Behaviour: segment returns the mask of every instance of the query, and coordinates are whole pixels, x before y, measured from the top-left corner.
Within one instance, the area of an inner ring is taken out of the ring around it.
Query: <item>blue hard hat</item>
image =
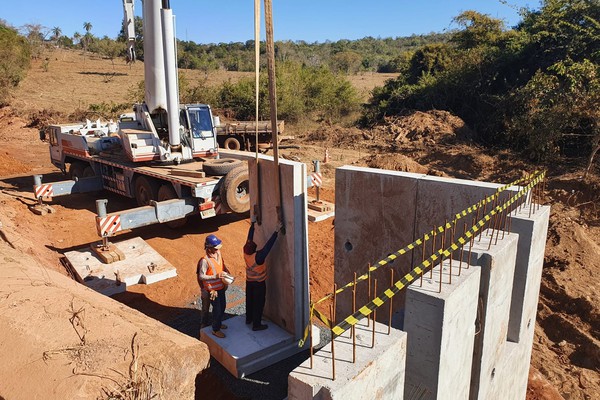
[[[205,248],[209,248],[220,249],[222,245],[222,241],[216,236],[212,234],[206,237],[205,242]]]

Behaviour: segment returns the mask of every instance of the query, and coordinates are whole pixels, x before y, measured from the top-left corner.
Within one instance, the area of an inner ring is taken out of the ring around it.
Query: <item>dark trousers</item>
[[[261,324],[262,316],[265,303],[266,293],[266,282],[246,281],[246,323],[252,323],[254,327],[259,327]]]
[[[208,326],[209,318],[210,301],[209,296],[210,296],[208,292],[202,290],[201,293],[201,327],[203,327]]]
[[[211,301],[213,316],[213,320],[212,327],[213,331],[220,331],[223,317],[225,312],[226,306],[226,288],[217,291],[218,295],[215,299]]]

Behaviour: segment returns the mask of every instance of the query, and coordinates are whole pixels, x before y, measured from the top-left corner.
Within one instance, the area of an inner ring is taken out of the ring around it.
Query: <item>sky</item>
[[[370,36],[378,38],[399,37],[445,31],[458,27],[451,20],[463,11],[474,10],[505,21],[508,27],[516,25],[520,19],[518,10],[523,7],[538,9],[540,5],[539,0],[364,0],[273,0],[274,40],[303,40],[310,43],[347,39],[352,40]],[[71,36],[76,32],[85,33],[83,22],[90,22],[92,26],[91,32],[98,37],[116,38],[120,30],[123,16],[122,0],[30,0],[24,1],[0,0],[0,18],[17,28],[27,24],[39,24],[47,28],[60,27],[64,35]],[[177,38],[181,40],[189,40],[198,43],[244,42],[254,37],[254,0],[171,0],[171,7],[176,17]],[[136,14],[141,16],[142,8],[140,0],[135,0]],[[264,21],[261,35],[264,39]]]

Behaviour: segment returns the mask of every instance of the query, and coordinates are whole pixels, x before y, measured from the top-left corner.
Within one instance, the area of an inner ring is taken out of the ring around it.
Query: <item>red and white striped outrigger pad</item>
[[[121,222],[120,215],[111,215],[104,217],[96,217],[96,222],[98,234],[103,237],[106,236],[111,236],[117,232],[121,230]]]
[[[226,213],[227,212],[226,207],[224,207],[221,201],[220,196],[215,196],[211,199],[214,203],[214,205],[215,211],[217,215]]]
[[[53,188],[51,184],[44,184],[40,185],[34,185],[34,191],[35,197],[36,199],[42,197],[53,197],[54,195]]]
[[[312,182],[314,186],[321,186],[322,182],[322,175],[321,173],[313,172],[310,176],[311,182]]]

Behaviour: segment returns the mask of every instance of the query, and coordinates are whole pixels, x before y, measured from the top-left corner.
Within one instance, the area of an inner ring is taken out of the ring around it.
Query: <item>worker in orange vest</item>
[[[197,276],[199,284],[201,288],[202,310],[202,324],[207,325],[208,319],[209,301],[212,306],[213,313],[212,334],[219,338],[224,338],[225,334],[220,330],[228,328],[222,321],[226,307],[226,293],[227,286],[222,279],[224,272],[230,273],[223,260],[220,250],[222,246],[222,241],[216,236],[211,234],[206,237],[205,242],[205,247],[206,255],[199,260],[197,268]]]
[[[246,264],[246,324],[252,324],[252,331],[258,331],[267,329],[268,325],[262,323],[262,316],[265,303],[266,293],[266,283],[267,271],[266,258],[273,246],[283,224],[279,223],[275,231],[262,249],[257,251],[257,244],[253,241],[255,218],[253,215],[248,235],[247,241],[243,248],[245,264]]]

